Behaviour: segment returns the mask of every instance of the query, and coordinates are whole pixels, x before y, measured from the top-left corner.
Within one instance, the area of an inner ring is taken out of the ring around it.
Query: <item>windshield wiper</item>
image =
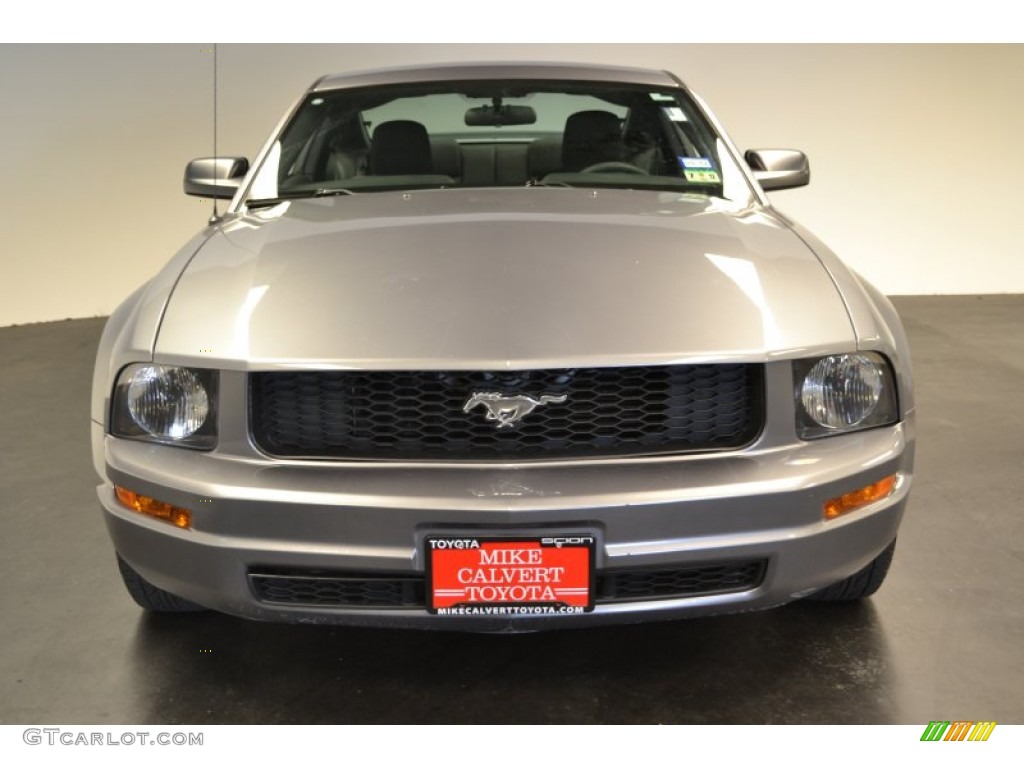
[[[345,195],[352,195],[357,194],[349,189],[339,188],[331,189],[307,190],[296,190],[283,192],[278,197],[251,199],[246,201],[245,205],[250,209],[264,207],[271,207],[287,200],[310,198],[315,198]]]
[[[573,186],[563,181],[546,181],[538,179],[530,179],[525,184],[526,187],[554,187],[571,188]]]

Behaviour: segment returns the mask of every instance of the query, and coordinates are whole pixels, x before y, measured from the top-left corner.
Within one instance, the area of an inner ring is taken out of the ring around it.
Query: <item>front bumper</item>
[[[913,467],[913,420],[895,426],[812,442],[735,453],[569,464],[431,466],[268,461],[259,457],[197,452],[111,438],[95,423],[93,439],[102,445],[107,481],[97,491],[116,550],[146,580],[169,592],[224,613],[261,620],[501,632],[641,621],[768,608],[788,602],[848,577],[868,564],[895,538],[911,483]],[[743,591],[601,604],[587,614],[544,616],[437,616],[420,607],[382,608],[281,605],[258,600],[249,582],[252,570],[295,569],[422,576],[425,568],[423,539],[430,534],[533,535],[584,531],[597,537],[595,568],[599,574],[620,569],[672,568],[757,560],[767,563],[760,583]],[[123,508],[114,498],[112,482],[193,511],[193,529],[181,530]],[[822,502],[894,473],[899,477],[891,496],[831,522],[822,520]]]

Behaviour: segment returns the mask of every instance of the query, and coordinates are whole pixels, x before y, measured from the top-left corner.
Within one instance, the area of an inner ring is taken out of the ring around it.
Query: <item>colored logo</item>
[[[996,725],[995,721],[930,721],[920,740],[925,741],[987,741]]]

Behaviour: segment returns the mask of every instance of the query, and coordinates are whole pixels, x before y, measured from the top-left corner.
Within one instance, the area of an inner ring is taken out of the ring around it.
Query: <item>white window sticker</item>
[[[684,169],[696,169],[713,170],[714,166],[712,162],[709,158],[701,158],[679,157],[680,163]]]
[[[662,108],[665,115],[674,122],[688,122],[686,115],[679,107],[674,106],[670,107],[664,107]]]
[[[684,178],[688,181],[693,183],[714,184],[720,183],[721,179],[710,158],[695,158],[678,156],[678,160],[682,170]]]

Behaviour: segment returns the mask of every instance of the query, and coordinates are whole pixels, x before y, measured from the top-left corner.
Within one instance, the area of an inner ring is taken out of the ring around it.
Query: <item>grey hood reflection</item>
[[[738,359],[756,361],[854,346],[853,329],[832,280],[806,245],[769,212],[695,197],[645,191],[529,188],[378,193],[288,203],[238,219],[212,240],[186,268],[171,298],[156,347],[157,354],[187,359],[201,349],[227,367],[414,367],[499,368],[636,364]]]

